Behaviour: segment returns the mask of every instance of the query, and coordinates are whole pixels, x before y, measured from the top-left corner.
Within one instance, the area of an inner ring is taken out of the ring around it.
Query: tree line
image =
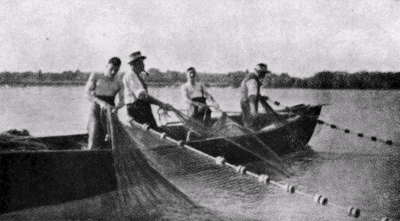
[[[263,83],[263,87],[270,88],[299,88],[322,89],[400,89],[400,72],[368,72],[364,71],[360,72],[352,73],[333,71],[324,71],[314,74],[312,77],[304,78],[291,77],[286,73],[277,74],[273,73],[265,77]],[[90,76],[90,72],[84,72],[77,70],[75,71],[66,71],[59,73],[44,73],[40,71],[36,72],[0,72],[0,85],[84,85]],[[242,80],[250,72],[247,70],[245,71],[238,71],[225,74],[215,73],[199,73],[202,82],[207,86],[230,87],[239,87]],[[175,71],[169,71],[163,72],[155,68],[150,68],[147,75],[143,76],[146,82],[151,86],[179,86],[186,81],[186,73]]]

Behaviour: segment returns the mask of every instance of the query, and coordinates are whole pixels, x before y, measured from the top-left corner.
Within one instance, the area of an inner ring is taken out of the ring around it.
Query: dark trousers
[[[249,100],[245,98],[242,98],[240,102],[241,109],[242,113],[242,118],[244,126],[248,128],[253,128],[253,120],[251,116],[250,109]]]
[[[137,100],[135,103],[127,104],[127,112],[128,116],[132,118],[135,121],[141,124],[147,124],[153,129],[157,129],[158,127],[153,114],[152,111],[150,103],[141,100]]]
[[[196,105],[190,105],[188,111],[188,115],[194,119],[195,119],[202,122],[206,125],[209,125],[211,117],[211,110],[207,106],[201,107],[200,107]],[[193,98],[192,101],[204,104],[206,105],[206,98],[202,97],[198,98]]]

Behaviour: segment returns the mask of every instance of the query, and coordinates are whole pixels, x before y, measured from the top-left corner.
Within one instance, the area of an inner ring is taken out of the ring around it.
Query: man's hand
[[[163,109],[166,111],[171,111],[175,108],[171,107],[173,106],[168,103],[166,103],[162,106],[162,110]]]
[[[118,112],[118,108],[115,106],[111,106],[111,112],[113,113],[117,113]]]
[[[297,116],[298,115],[293,112],[289,112],[288,115],[289,119],[290,118]]]
[[[203,108],[208,106],[207,105],[199,102],[196,102],[192,101],[191,103],[199,107],[199,108]]]
[[[220,110],[220,107],[218,103],[215,103],[214,105],[215,109]]]
[[[109,105],[109,104],[103,101],[99,102],[97,102],[100,106],[102,109],[106,109]]]
[[[117,108],[115,106],[111,105],[106,102],[101,102],[100,105],[101,108],[104,109],[109,109],[113,112],[116,112],[117,110]]]

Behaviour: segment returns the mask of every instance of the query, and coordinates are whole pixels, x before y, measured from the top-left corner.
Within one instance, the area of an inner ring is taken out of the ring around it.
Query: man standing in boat
[[[114,57],[109,60],[104,73],[92,73],[87,81],[85,89],[85,97],[93,103],[91,104],[88,125],[88,135],[89,137],[87,149],[103,149],[110,148],[109,142],[105,142],[110,138],[107,135],[107,122],[106,115],[107,107],[114,111],[124,106],[123,87],[121,80],[118,74],[121,65],[121,61],[118,57]],[[117,94],[119,95],[118,103],[115,107],[115,99]]]
[[[261,123],[259,116],[258,106],[259,102],[261,103],[269,117],[271,118],[271,121],[278,120],[279,118],[275,112],[266,101],[260,94],[260,89],[263,80],[266,74],[270,73],[265,63],[258,63],[255,68],[255,73],[251,73],[245,76],[245,77],[241,83],[241,99],[240,104],[242,112],[243,120],[246,127],[253,129],[259,129],[257,124]]]
[[[219,106],[211,94],[209,94],[205,88],[201,83],[197,81],[197,75],[196,71],[194,67],[188,68],[186,73],[187,75],[187,82],[181,86],[181,90],[183,97],[184,101],[189,105],[188,110],[188,115],[193,118],[202,122],[207,126],[211,118],[211,110],[207,105],[206,100],[210,101],[214,104],[215,108],[219,109]]]
[[[151,108],[151,104],[157,105],[163,109],[167,110],[171,110],[172,106],[168,104],[165,104],[150,96],[148,93],[146,84],[140,75],[143,74],[147,75],[148,74],[145,70],[144,60],[146,57],[141,55],[140,50],[131,54],[129,63],[128,63],[131,67],[131,71],[125,74],[123,78],[124,90],[124,97],[128,116],[138,123],[144,124],[148,124],[151,128],[156,129],[157,125]]]

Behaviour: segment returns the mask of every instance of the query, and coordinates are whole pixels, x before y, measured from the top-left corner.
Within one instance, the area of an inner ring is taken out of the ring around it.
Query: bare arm
[[[189,94],[188,89],[184,84],[181,88],[181,91],[183,99],[185,103],[189,104],[189,105],[194,103],[190,98]]]
[[[219,105],[215,100],[211,94],[209,93],[208,92],[202,84],[203,93],[206,98],[207,99],[211,101],[217,109],[219,109]]]
[[[120,88],[118,92],[118,103],[115,108],[117,110],[121,108],[125,105],[124,100],[124,83],[123,85],[122,80],[121,78],[119,82],[120,84]]]

